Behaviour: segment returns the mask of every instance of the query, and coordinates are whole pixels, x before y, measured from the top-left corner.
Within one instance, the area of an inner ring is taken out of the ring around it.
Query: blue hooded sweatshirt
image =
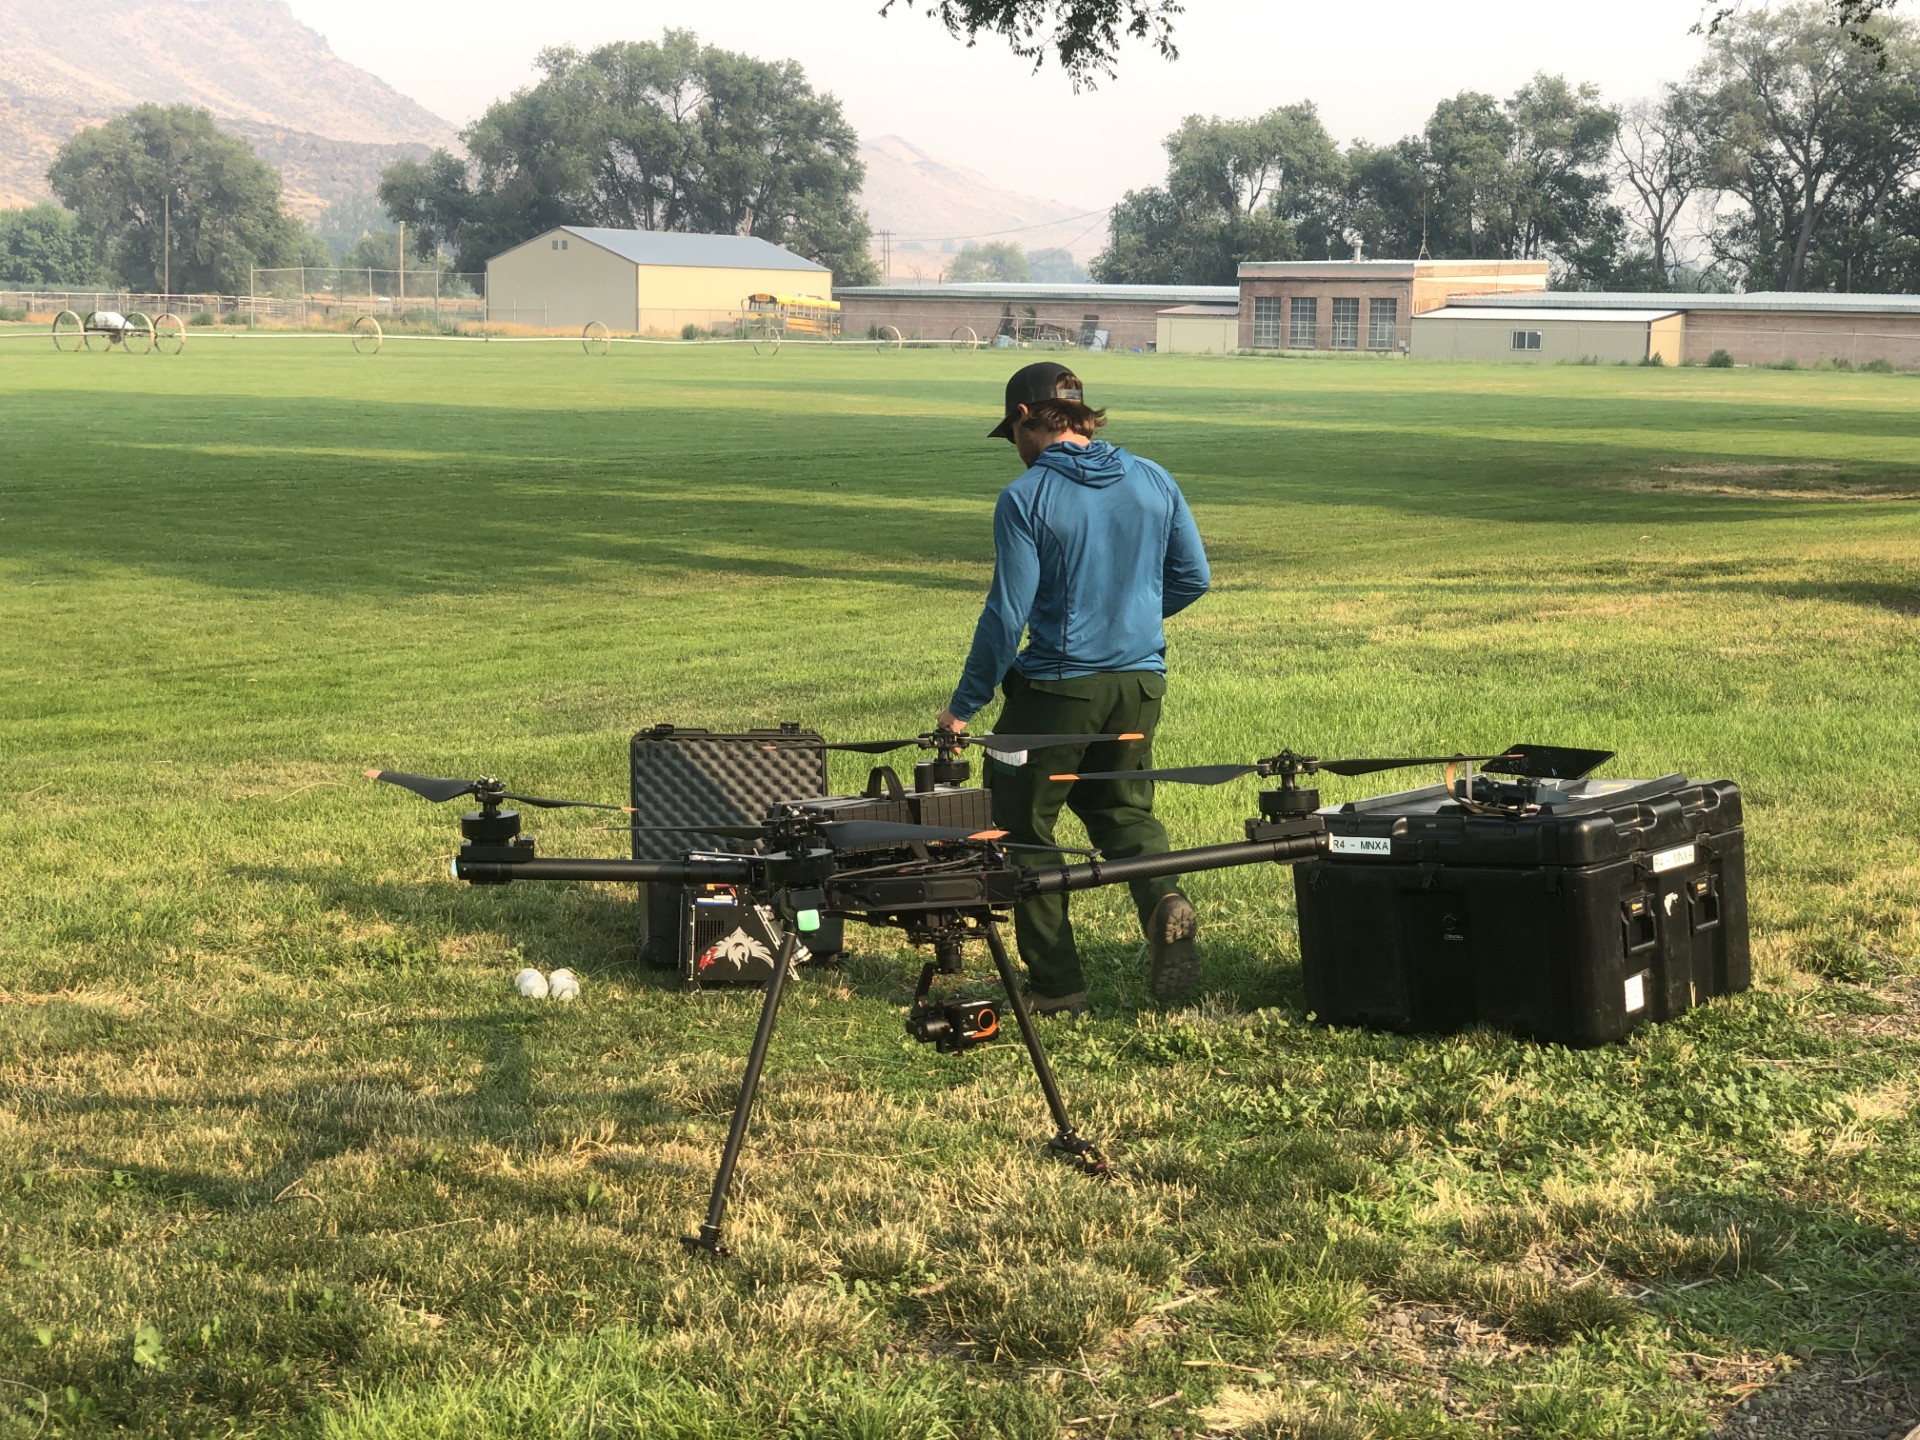
[[[1165,670],[1163,620],[1188,606],[1210,588],[1209,568],[1197,528],[1179,487],[1162,467],[1123,449],[1098,441],[1085,445],[1055,444],[999,495],[994,512],[995,572],[959,686],[948,707],[956,719],[969,719],[989,702],[1009,667],[1030,680],[1056,680],[1102,673]],[[1018,651],[1023,630],[1029,643]]]

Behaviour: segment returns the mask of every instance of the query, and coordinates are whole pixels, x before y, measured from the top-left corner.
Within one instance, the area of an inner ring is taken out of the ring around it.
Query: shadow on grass
[[[680,417],[676,430],[620,412],[539,410],[293,397],[279,402],[271,445],[223,447],[182,443],[176,483],[129,483],[121,465],[70,474],[61,488],[25,486],[15,495],[0,553],[31,565],[127,565],[234,591],[391,596],[493,593],[503,586],[563,584],[596,567],[652,583],[698,583],[713,576],[840,585],[868,580],[972,596],[981,586],[951,567],[990,561],[990,500],[1008,477],[1005,455],[955,427],[951,444],[898,452],[900,418],[830,414],[714,429]],[[1416,520],[1494,518],[1518,524],[1733,524],[1834,511],[1824,502],[1622,491],[1584,484],[1686,457],[1659,445],[1661,432],[1728,422],[1688,401],[1633,409],[1634,446],[1594,444],[1588,427],[1623,424],[1623,400],[1504,399],[1480,420],[1521,425],[1535,440],[1411,433],[1403,396],[1344,393],[1326,403],[1355,426],[1338,434],[1157,421],[1149,450],[1185,474],[1196,505],[1242,507],[1339,502]],[[201,396],[190,428],[166,414],[163,397],[127,397],[130,429],[154,406],[152,432],[246,436],[257,431],[264,400]],[[1920,423],[1841,413],[1831,419],[1836,434],[1920,435]],[[1258,459],[1284,434],[1288,463],[1270,468]],[[51,391],[49,403],[92,404],[98,397]],[[1743,429],[1769,429],[1765,411],[1739,420]],[[902,495],[949,506],[920,513]],[[978,511],[956,519],[949,507],[972,500]],[[752,499],[725,492],[755,486]]]

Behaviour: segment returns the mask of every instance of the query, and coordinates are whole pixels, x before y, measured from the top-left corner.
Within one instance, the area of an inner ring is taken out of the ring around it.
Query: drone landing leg
[[[1092,1143],[1078,1136],[1071,1122],[1014,971],[1012,963],[997,926],[989,919],[982,927],[1007,997],[1007,1002],[1016,1019],[1031,1062],[1044,1094],[1057,1131],[1047,1148],[1055,1156],[1069,1161],[1089,1175],[1104,1177],[1108,1174],[1106,1163]]]
[[[731,1183],[765,1060],[785,982],[792,967],[798,943],[797,932],[789,928],[766,987],[762,1010],[727,1138],[710,1197],[706,1218],[697,1235],[681,1237],[689,1250],[704,1250],[715,1256],[724,1256],[731,1252],[719,1241]]]

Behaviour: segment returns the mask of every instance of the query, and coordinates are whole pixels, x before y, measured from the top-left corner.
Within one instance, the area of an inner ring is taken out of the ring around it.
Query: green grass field
[[[621,800],[628,734],[657,720],[732,729],[793,718],[845,739],[925,729],[955,680],[991,565],[990,505],[1013,456],[989,441],[1007,356],[634,349],[590,361],[577,348],[204,341],[177,359],[56,355],[37,341],[0,344],[0,798],[0,1436],[653,1437],[1698,1437],[1747,1396],[1790,1395],[1816,1415],[1920,1383],[1920,726],[1920,389],[1911,377],[1703,370],[1521,369],[1091,356],[1082,367],[1116,439],[1170,465],[1208,537],[1217,591],[1176,622],[1161,763],[1555,742],[1617,749],[1609,774],[1732,777],[1746,788],[1758,987],[1584,1054],[1483,1035],[1424,1040],[1315,1028],[1304,1015],[1288,875],[1272,868],[1197,876],[1206,995],[1189,1010],[1152,1010],[1123,892],[1080,899],[1097,1015],[1048,1028],[1064,1091],[1119,1177],[1102,1188],[1041,1157],[1046,1118],[1017,1045],[941,1058],[900,1033],[918,962],[875,931],[843,969],[808,971],[790,993],[731,1218],[740,1256],[721,1268],[683,1256],[730,1111],[758,997],[686,992],[632,959],[632,896],[615,886],[467,888],[446,876],[455,815],[359,778],[363,766],[502,776],[533,792]],[[1162,791],[1176,844],[1235,839],[1253,790]],[[576,811],[535,820],[544,853],[619,853],[622,841]],[[508,984],[522,963],[580,972],[582,1004],[532,1005]],[[1739,1422],[1730,1435],[1874,1434]],[[1383,787],[1330,779],[1332,802]],[[1875,1424],[1920,1424],[1889,1398]]]

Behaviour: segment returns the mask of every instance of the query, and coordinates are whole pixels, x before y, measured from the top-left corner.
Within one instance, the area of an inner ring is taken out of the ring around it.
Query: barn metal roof
[[[1754,292],[1742,294],[1696,294],[1680,292],[1552,292],[1528,295],[1528,306],[1545,309],[1590,311],[1632,309],[1658,309],[1662,311],[1821,312],[1920,316],[1920,295],[1877,295],[1812,292]],[[1497,307],[1512,296],[1458,296],[1449,297],[1448,307]]]
[[[1675,309],[1589,309],[1570,307],[1467,306],[1456,302],[1443,308],[1414,317],[1414,323],[1419,324],[1438,319],[1449,319],[1500,322],[1604,324],[1609,323],[1646,323],[1672,317],[1683,312]]]
[[[825,267],[770,242],[754,237],[569,226],[561,226],[556,231],[588,241],[638,265],[798,271],[829,274]]]

